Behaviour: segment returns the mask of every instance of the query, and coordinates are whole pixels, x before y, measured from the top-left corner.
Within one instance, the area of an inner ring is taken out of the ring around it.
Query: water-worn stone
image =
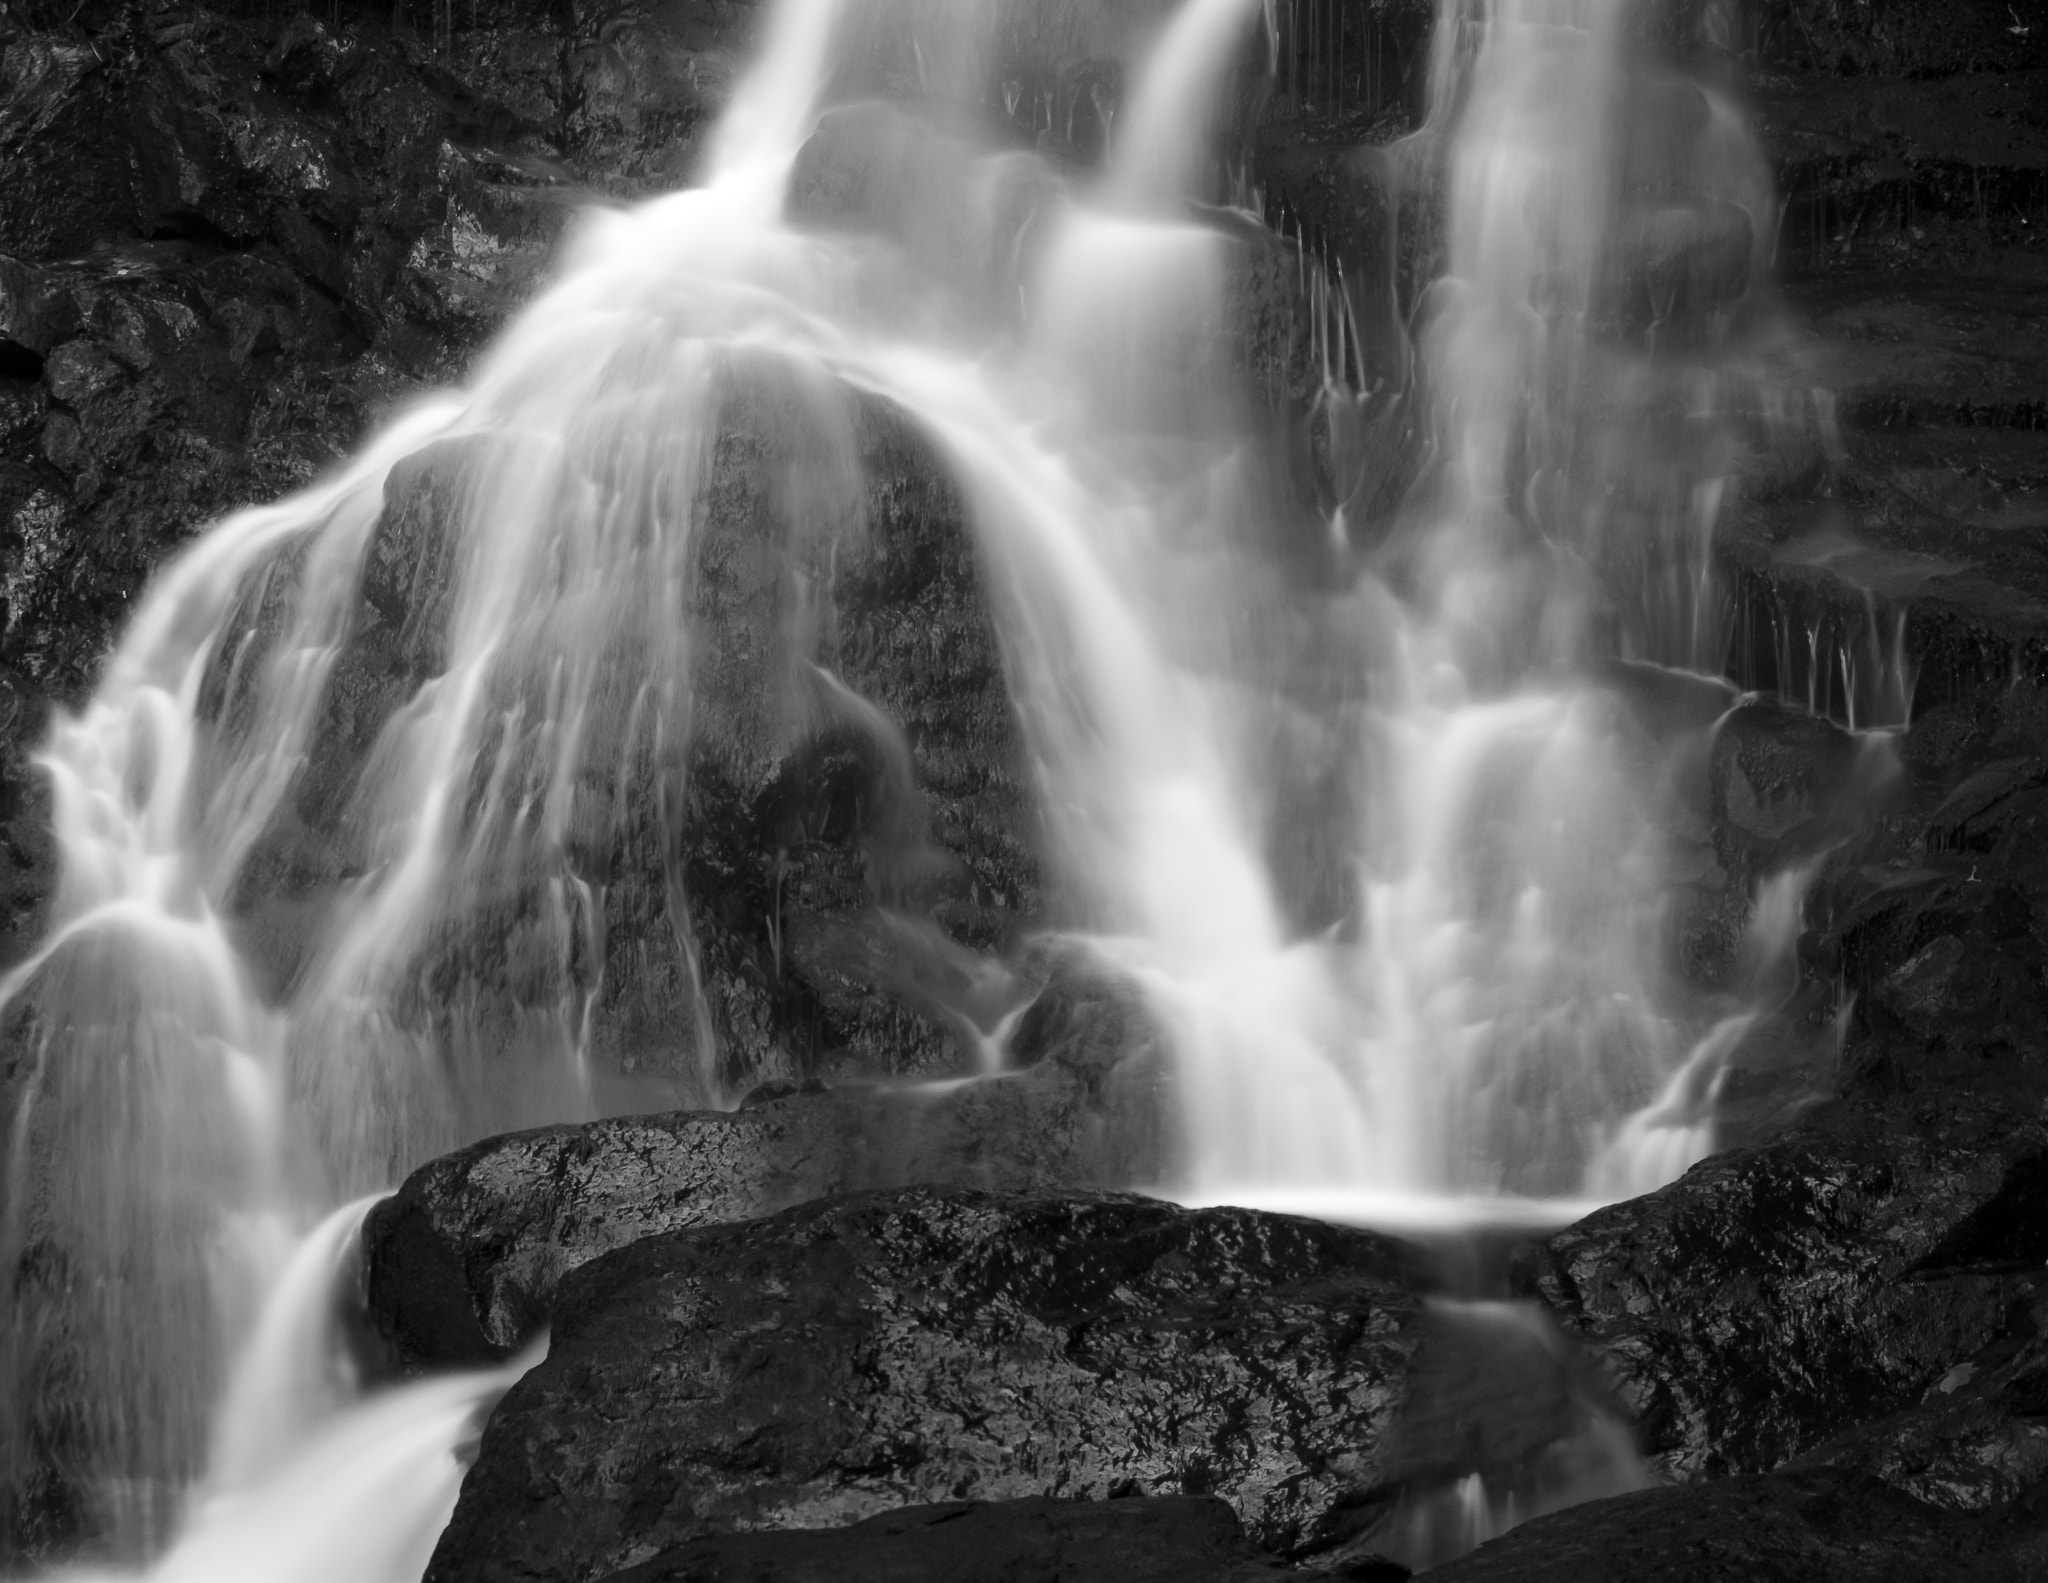
[[[1929,1504],[1956,1510],[1994,1511],[2048,1488],[2048,1348],[2040,1333],[2048,1308],[2037,1298],[2015,1327],[2033,1325],[2034,1333],[2008,1335],[1948,1370],[1916,1404],[1870,1423],[1861,1424],[1803,1454],[1792,1466],[1837,1468],[1864,1473]]]
[[[2048,694],[2037,686],[1999,686],[1927,712],[1898,745],[1904,773],[1894,805],[1868,835],[1832,854],[1816,885],[1812,915],[1825,924],[1816,943],[1816,968],[1838,978],[1855,997],[1839,1079],[1848,1092],[1906,1115],[1955,1113],[1993,1102],[2025,1115],[2048,1101],[2048,983],[2042,972],[2048,915],[2048,737],[2042,729]]]
[[[489,1422],[456,1512],[427,1572],[428,1581],[596,1578],[709,1532],[837,1524],[934,1499],[1098,1498],[1124,1492],[1219,1496],[1233,1504],[1253,1542],[1286,1556],[1333,1550],[1370,1523],[1386,1500],[1375,1448],[1399,1401],[1417,1307],[1412,1258],[1387,1238],[1231,1208],[1194,1212],[1131,1196],[916,1190],[835,1198],[758,1221],[643,1239],[572,1274],[556,1305],[548,1358],[514,1388]]]
[[[1766,1471],[1862,1422],[1912,1406],[1957,1367],[1982,1367],[2031,1331],[2048,1286],[2039,1265],[2009,1255],[2048,1154],[2048,1134],[2038,1122],[1995,1112],[1920,1131],[1844,1107],[1810,1130],[1761,1148],[1716,1155],[1659,1192],[1601,1210],[1529,1253],[1520,1274],[1567,1327],[1602,1353],[1652,1458],[1683,1478]],[[1972,1502],[1984,1505],[2001,1494],[1988,1485]]]
[[[687,804],[677,837],[729,1090],[742,1093],[756,1081],[852,1070],[930,1075],[969,1067],[975,995],[948,981],[984,971],[975,954],[1005,948],[1034,918],[1039,906],[1038,820],[1022,734],[1007,688],[976,544],[963,498],[934,447],[886,402],[822,396],[770,362],[732,370],[701,513],[690,618],[698,662]]]
[[[932,1088],[870,1087],[808,1091],[751,1102],[736,1112],[695,1112],[547,1128],[489,1140],[424,1165],[370,1215],[363,1233],[370,1318],[404,1367],[456,1366],[510,1357],[548,1319],[564,1276],[593,1258],[646,1236],[746,1219],[843,1190],[944,1181],[1000,1192],[1063,1186],[1118,1187],[1158,1180],[1169,1170],[1172,1144],[1159,1048],[1125,1039],[1106,1045],[1025,1026],[1017,1046],[1050,1053],[1024,1071]],[[1075,1003],[1071,987],[1042,993],[1041,1021],[1056,1020]],[[1091,1034],[1117,1013],[1095,1000]]]
[[[1729,712],[1716,729],[1708,773],[1721,861],[1731,872],[1753,877],[1811,855],[1857,823],[1855,801],[1848,795],[1870,778],[1869,749],[1832,722],[1772,699],[1744,703]]]
[[[927,1075],[971,1069],[978,1041],[1014,1003],[1010,970],[984,953],[1003,952],[1037,911],[1036,811],[965,507],[934,449],[886,404],[794,390],[787,369],[734,368],[676,611],[692,636],[688,739],[665,750],[590,729],[584,773],[607,790],[586,798],[561,858],[602,914],[602,963],[579,962],[592,1059],[602,1078],[640,1082],[633,1105],[716,1102],[767,1079],[853,1071]],[[394,465],[362,559],[362,579],[294,782],[242,866],[230,904],[246,952],[272,986],[295,984],[339,895],[373,866],[377,828],[356,788],[443,667],[465,535],[501,454],[498,441],[475,435],[436,442]],[[548,1016],[560,984],[513,981],[511,939],[547,913],[553,869],[509,876],[415,964],[408,1018],[429,1028],[451,1002],[507,1024]],[[228,678],[252,675],[285,634],[304,573],[305,549],[294,544],[254,570],[201,691],[201,715],[230,741],[250,727],[252,692]],[[623,671],[643,662],[625,647],[606,662]],[[519,1124],[519,1116],[484,1117],[482,1131]],[[631,754],[617,770],[596,771],[606,753]]]
[[[1246,1543],[1231,1507],[1215,1498],[1156,1497],[1107,1501],[1022,1500],[909,1507],[839,1529],[727,1534],[703,1537],[614,1576],[610,1583],[951,1583],[1000,1578],[1007,1583],[1252,1583],[1280,1579],[1317,1583],[1336,1574],[1292,1568]],[[1356,1583],[1398,1583],[1407,1570],[1387,1562],[1371,1572],[1353,1568],[1342,1574]]]
[[[1894,1583],[1907,1578],[1934,1583],[2024,1583],[2048,1568],[2048,1530],[2037,1511],[1983,1517],[1946,1512],[1900,1494],[1873,1479],[1834,1471],[1739,1478],[1690,1488],[1652,1490],[1592,1503],[1538,1519],[1427,1574],[1442,1583],[1756,1583],[1764,1579],[1819,1583]]]

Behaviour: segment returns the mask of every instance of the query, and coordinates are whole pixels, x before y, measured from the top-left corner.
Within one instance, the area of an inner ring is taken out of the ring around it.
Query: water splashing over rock
[[[1279,70],[1278,14],[1249,0],[1193,0],[1165,15],[1132,94],[987,80],[1013,18],[1004,7],[785,0],[691,190],[587,220],[554,285],[505,332],[463,389],[421,404],[313,490],[225,521],[164,572],[93,697],[46,748],[67,870],[47,942],[0,990],[36,1057],[13,1114],[3,1254],[32,1275],[11,1302],[10,1459],[56,1461],[137,1554],[161,1543],[180,1487],[197,1479],[229,1358],[304,1350],[258,1309],[325,1281],[349,1223],[319,1214],[483,1133],[649,1105],[733,1106],[758,1083],[807,1079],[834,1053],[792,1031],[852,975],[885,985],[967,1069],[999,1066],[1031,988],[972,919],[985,879],[935,837],[918,758],[943,734],[862,692],[837,599],[874,543],[879,451],[922,445],[963,513],[1007,692],[982,740],[1020,741],[1053,901],[1037,922],[1138,989],[1171,1049],[1178,1166],[1151,1186],[1202,1201],[1360,1196],[1507,1213],[1512,1200],[1612,1197],[1656,1185],[1711,1147],[1713,1089],[1769,974],[1705,997],[1670,969],[1673,788],[1729,702],[1712,682],[1729,626],[1706,562],[1724,469],[1716,347],[1765,244],[1757,160],[1724,104],[1631,60],[1617,0],[1444,0],[1423,129],[1371,160],[1394,232],[1441,222],[1441,275],[1405,307],[1392,252],[1382,301],[1231,202],[1240,74]],[[343,1411],[305,1478],[411,1479],[503,1380],[494,1375]],[[211,1465],[232,1484],[300,1432],[243,1402],[215,1431]],[[990,133],[997,103],[1067,154],[1095,117],[1106,159],[1091,173]],[[1789,952],[1798,887],[1764,878],[1759,950]],[[163,1565],[213,1565],[226,1488]],[[935,622],[900,641],[932,666],[959,634]],[[362,1465],[356,1451],[402,1431],[421,1459]],[[417,1547],[402,1534],[371,1569],[403,1575]],[[307,1384],[301,1427],[350,1392]],[[854,855],[820,878],[804,855],[825,846]],[[1110,25],[1047,7],[1051,31]]]

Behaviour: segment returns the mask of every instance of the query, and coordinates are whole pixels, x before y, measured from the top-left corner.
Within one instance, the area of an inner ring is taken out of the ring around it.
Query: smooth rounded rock
[[[1385,1237],[1234,1208],[1192,1211],[1133,1196],[915,1189],[837,1198],[759,1221],[643,1239],[572,1274],[557,1299],[548,1358],[514,1388],[492,1418],[427,1582],[595,1579],[710,1532],[831,1526],[930,1501],[1159,1494],[1216,1495],[1231,1502],[1253,1542],[1285,1556],[1334,1551],[1371,1524],[1389,1499],[1377,1458],[1378,1437],[1400,1405],[1417,1310],[1414,1257]]]

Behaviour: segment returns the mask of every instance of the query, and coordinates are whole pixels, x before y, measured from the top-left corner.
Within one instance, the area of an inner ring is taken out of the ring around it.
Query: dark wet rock
[[[1753,997],[1784,998],[1798,981],[1797,969],[1771,959],[1800,934],[1804,883],[1785,888],[1796,876],[1809,876],[1898,799],[1900,774],[1893,746],[1887,739],[1854,736],[1833,722],[1770,696],[1736,698],[1715,687],[1684,689],[1684,717],[1697,721],[1701,731],[1670,764],[1668,825],[1680,958],[1693,982]],[[1623,693],[1639,716],[1649,699],[1634,678],[1625,678]],[[1789,917],[1769,918],[1772,907],[1794,909]],[[1785,931],[1787,942],[1769,939],[1774,928]]]
[[[1654,336],[1659,346],[1712,345],[1718,331],[1749,297],[1759,266],[1757,229],[1747,208],[1727,198],[1714,196],[1641,210],[1630,221],[1613,267],[1620,276],[1617,329],[1632,336]]]
[[[1839,978],[1856,997],[1840,1075],[1847,1091],[1893,1109],[1953,1116],[1990,1103],[2028,1114],[2048,1098],[2048,982],[2043,979],[2043,918],[2048,916],[2048,861],[2042,856],[2048,797],[2039,689],[2006,687],[1928,712],[1898,744],[1903,776],[1890,808],[1869,833],[1832,856],[1816,888],[1812,912],[1821,927],[1814,967]]]
[[[1770,968],[1758,943],[1759,916],[1773,904],[1766,891],[1814,870],[1869,828],[1874,818],[1898,799],[1900,775],[1893,745],[1887,738],[1853,735],[1826,718],[1766,696],[1742,700],[1713,725],[1706,750],[1704,818],[1712,853],[1698,852],[1683,930],[1685,959],[1698,982],[1729,985],[1750,996],[1772,991],[1756,977]],[[1801,919],[1785,918],[1779,925],[1796,938]],[[1691,831],[1682,821],[1676,831],[1682,841]]]
[[[1948,1370],[1917,1403],[1891,1415],[1858,1426],[1800,1456],[1793,1465],[1845,1469],[1864,1473],[1931,1505],[1963,1511],[1995,1511],[2032,1498],[2048,1485],[2048,1348],[2037,1328],[2033,1334],[2008,1336]],[[2027,1318],[2038,1328],[2045,1312],[2038,1300]]]
[[[0,278],[0,543],[8,569],[0,661],[22,686],[31,736],[53,700],[75,702],[151,569],[204,520],[301,485],[355,441],[384,404],[458,368],[532,284],[567,213],[565,185],[519,151],[519,117],[499,111],[488,72],[462,84],[446,75],[417,38],[340,7],[323,20],[293,7],[129,5],[13,9],[1,42],[0,179],[10,198],[0,213]]]
[[[733,371],[701,510],[685,617],[694,636],[688,752],[639,745],[617,792],[591,798],[563,857],[603,915],[590,1047],[603,1075],[658,1085],[630,1096],[635,1107],[738,1096],[762,1080],[848,1073],[927,1075],[971,1070],[999,1020],[1030,993],[1001,959],[1038,911],[1036,812],[965,507],[939,456],[893,408],[809,391],[773,365]],[[442,670],[460,527],[495,467],[494,441],[472,437],[433,443],[393,467],[363,557],[362,581],[295,784],[243,866],[231,902],[245,950],[277,987],[296,983],[326,907],[375,861],[357,789],[389,728]],[[416,971],[416,1014],[430,1024],[452,1000],[480,1015],[547,1015],[553,984],[523,987],[508,976],[512,934],[546,906],[506,885],[492,907],[452,927]],[[251,692],[228,685],[280,639],[304,574],[302,549],[290,547],[254,571],[201,693],[201,714],[230,737],[250,726]],[[483,1131],[521,1122],[483,1117]]]
[[[1820,1583],[1890,1583],[1908,1577],[1942,1583],[2022,1583],[2048,1566],[2048,1529],[2033,1512],[1987,1517],[1957,1515],[1925,1504],[1867,1477],[1829,1471],[1742,1478],[1687,1488],[1650,1490],[1584,1505],[1531,1522],[1428,1574],[1447,1583],[1741,1583],[1765,1579]]]
[[[1654,1461],[1686,1479],[1769,1470],[1858,1424],[1910,1408],[1961,1365],[1980,1369],[2035,1331],[2048,1284],[2037,1264],[2004,1256],[1999,1238],[2018,1236],[2012,1204],[2026,1201],[2048,1155],[2048,1136],[2037,1119],[1986,1108],[1969,1121],[1891,1118],[1840,1105],[1804,1132],[1765,1147],[1715,1155],[1657,1193],[1600,1211],[1532,1252],[1521,1273],[1564,1325],[1601,1353]]]
[[[717,1025],[725,1083],[737,1092],[764,1078],[825,1072],[945,1073],[971,1068],[976,1030],[994,1027],[978,979],[1004,972],[975,955],[1007,946],[1038,912],[1038,831],[1019,725],[1008,695],[977,552],[960,492],[932,447],[886,404],[810,400],[771,368],[734,379],[706,492],[692,620],[701,639],[682,873]]]
[[[563,1277],[592,1258],[647,1236],[751,1218],[847,1189],[942,1181],[993,1191],[1025,1191],[1063,1185],[1118,1187],[1162,1179],[1173,1162],[1160,1050],[1091,1044],[1087,1035],[1056,1042],[1029,1028],[1019,1043],[1050,1052],[1027,1070],[930,1088],[864,1087],[757,1095],[735,1112],[694,1112],[546,1128],[487,1141],[424,1165],[370,1215],[363,1234],[372,1320],[405,1367],[454,1365],[507,1358],[549,1318]]]
[[[1566,1319],[1609,1350],[1662,1458],[1678,1469],[1760,1468],[1793,1454],[1953,1506],[1988,1507],[2040,1481],[2039,1098],[2048,1091],[2043,735],[2019,721],[2048,652],[2041,278],[2040,27],[1993,0],[1891,0],[1879,8],[1774,0],[1749,10],[1770,144],[1790,204],[1778,261],[1799,274],[1782,384],[1796,413],[1750,414],[1770,445],[1718,541],[1743,623],[1736,673],[1847,724],[1917,722],[1897,747],[1905,779],[1863,835],[1846,820],[1865,769],[1840,730],[1753,705],[1717,741],[1709,808],[1683,834],[1714,937],[1691,966],[1722,982],[1762,874],[1830,851],[1809,911],[1808,968],[1855,994],[1840,1082],[1853,1103],[1799,1138],[1711,1163],[1646,1203],[1610,1210],[1548,1246],[1542,1288]],[[19,955],[51,878],[45,787],[25,762],[52,703],[77,700],[138,589],[199,522],[310,479],[393,400],[456,372],[530,286],[576,202],[658,191],[689,171],[764,11],[752,3],[224,6],[5,4],[0,20],[0,954]],[[1030,1004],[1011,1045],[1035,1069],[940,1095],[807,1087],[814,1072],[957,1070],[1037,983],[1013,944],[1038,911],[1034,823],[958,496],[929,449],[890,414],[865,406],[849,422],[869,480],[859,528],[795,551],[815,627],[710,679],[706,755],[694,768],[689,894],[733,1091],[770,1079],[743,1111],[523,1134],[429,1167],[384,1216],[392,1323],[412,1358],[495,1355],[549,1311],[562,1274],[605,1250],[839,1188],[938,1174],[994,1188],[1139,1179],[1157,1137],[1119,1134],[1116,1057],[1148,1035],[1127,996],[1062,980]],[[1407,321],[1438,254],[1431,193],[1391,180],[1385,140],[1415,123],[1430,3],[1344,7],[1340,49],[1289,33],[1265,99],[1254,177],[1314,257],[1342,264],[1373,376],[1404,366]],[[397,479],[363,626],[294,838],[261,856],[284,898],[350,877],[338,810],[381,721],[431,667],[413,589],[431,558],[441,456]],[[1093,157],[1121,101],[1125,47],[1167,7],[1045,1],[1003,7],[984,115],[1061,160]],[[658,862],[607,888],[601,1060],[695,1062],[695,995]],[[1746,1483],[1681,1534],[1749,1574],[1828,1560],[1864,1515],[1917,1573],[1925,1525],[1847,1484],[1775,1485],[1744,1508]],[[1753,291],[1734,214],[1691,198],[1637,236],[1642,297],[1720,310]],[[731,509],[701,592],[710,624],[755,625],[791,588],[735,542],[778,517],[760,476],[783,462],[738,413],[724,458]],[[1233,312],[1252,329],[1244,363],[1281,406],[1314,396],[1295,253],[1263,242],[1238,248]],[[1362,524],[1403,496],[1407,475],[1357,464],[1404,433],[1399,398],[1384,394],[1316,443],[1325,496]],[[833,225],[873,214],[858,161],[820,184]],[[920,89],[915,54],[877,47],[863,91]],[[284,977],[294,946],[284,909],[250,919]],[[621,815],[619,848],[647,855],[647,808]],[[1530,1449],[1511,1414],[1480,1460]],[[1463,1463],[1414,1452],[1412,1477],[1455,1477]],[[1786,1546],[1742,1549],[1749,1519]],[[575,872],[605,872],[613,855],[592,844]],[[589,1299],[563,1334],[604,1324]],[[1729,8],[1683,5],[1685,28]],[[789,687],[790,655],[822,668]]]
[[[691,0],[659,7],[612,4],[566,7],[575,17],[560,45],[559,66],[542,27],[505,30],[488,43],[495,68],[529,77],[536,111],[559,113],[561,150],[609,196],[639,197],[685,185],[702,159],[704,138],[756,44],[765,7],[756,0]]]
[[[1347,376],[1361,390],[1405,391],[1412,357],[1407,315],[1437,266],[1438,237],[1433,220],[1433,193],[1417,181],[1410,162],[1374,142],[1351,144],[1297,143],[1276,130],[1267,132],[1257,168],[1274,226],[1302,249],[1326,296],[1325,312],[1341,307],[1346,314],[1347,367],[1330,357],[1329,374]],[[1354,502],[1351,513],[1392,508],[1404,478],[1397,472],[1396,481],[1378,481],[1365,500]],[[1377,433],[1385,451],[1399,451],[1401,430]],[[1318,348],[1306,354],[1317,382],[1325,374]],[[1336,329],[1333,315],[1321,327],[1326,334]]]
[[[1717,548],[1740,605],[1731,673],[1848,724],[1890,726],[2041,671],[2040,633],[2048,626],[2048,563],[2030,526],[2048,507],[2048,451],[2039,416],[2047,408],[2039,268],[2013,264],[2009,274],[1961,265],[1880,273],[1865,267],[1799,284],[1788,293],[1791,318],[1773,358],[1776,411],[1755,423],[1744,488],[1724,522]]]
[[[1419,123],[1425,111],[1431,41],[1437,10],[1434,0],[1386,0],[1379,4],[1319,14],[1281,8],[1276,68],[1266,87],[1261,129],[1274,147],[1307,146],[1330,148],[1384,140]]]
[[[1864,13],[1832,0],[1767,0],[1756,8],[1756,42],[1762,62],[1774,69],[1822,73],[1848,79],[1875,77],[1941,78],[1978,70],[2043,64],[2048,45],[2012,6],[1999,0],[1891,0]]]
[[[1276,1578],[1315,1583],[1339,1574],[1294,1569],[1249,1545],[1230,1506],[1214,1498],[1156,1497],[1105,1501],[1035,1499],[909,1507],[842,1528],[705,1536],[613,1576],[617,1583],[951,1583],[1000,1577],[1013,1583],[1245,1583]],[[1353,1568],[1341,1575],[1374,1583],[1398,1583],[1407,1570],[1388,1563],[1372,1574]]]
[[[1856,78],[1771,77],[1763,81],[1759,107],[1763,133],[1777,158],[1780,188],[1786,195],[1783,262],[1794,273],[1814,273],[1846,264],[1897,268],[1967,260],[1980,266],[2004,247],[2029,243],[2030,217],[2043,203],[2042,177],[2048,172],[2048,129],[2037,114],[2048,60],[2036,44],[2030,69],[1902,72]]]
[[[1801,288],[1794,299],[1805,326],[1816,339],[1810,366],[1812,378],[1832,393],[1852,436],[1860,430],[1871,436],[1861,450],[1873,469],[1886,461],[1881,439],[1915,427],[1934,425],[2037,430],[2048,401],[2048,370],[2043,366],[2042,282],[2017,279],[1857,275]],[[1906,496],[1914,494],[1914,479],[1904,477]],[[1942,501],[1929,500],[1940,515]]]
[[[491,1419],[456,1513],[427,1573],[429,1580],[599,1577],[710,1532],[841,1523],[928,1501],[1157,1494],[1217,1495],[1233,1504],[1253,1542],[1285,1556],[1336,1548],[1369,1523],[1382,1499],[1375,1443],[1398,1401],[1415,1308],[1408,1255],[1382,1237],[1238,1210],[1185,1211],[1144,1199],[1069,1193],[1009,1195],[922,1189],[833,1199],[760,1221],[644,1239],[582,1269],[563,1284],[546,1361],[525,1377]]]
[[[1860,825],[1860,805],[1886,767],[1880,755],[1828,720],[1771,700],[1758,700],[1732,709],[1716,727],[1708,771],[1712,809],[1724,867],[1747,880],[1815,855]]]
[[[0,674],[0,961],[16,961],[32,950],[33,932],[56,881],[57,857],[50,821],[49,791],[45,777],[35,771],[29,761],[35,724],[28,715],[24,689]],[[12,1072],[5,1087],[12,1088]]]

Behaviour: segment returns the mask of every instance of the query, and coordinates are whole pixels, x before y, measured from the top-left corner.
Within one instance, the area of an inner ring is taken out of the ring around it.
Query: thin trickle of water
[[[1438,1298],[1429,1303],[1407,1401],[1390,1428],[1382,1454],[1404,1489],[1392,1514],[1372,1536],[1373,1548],[1419,1572],[1454,1558],[1524,1522],[1571,1505],[1650,1487],[1657,1481],[1637,1450],[1629,1425],[1583,1358],[1532,1302]]]
[[[1167,203],[1193,192],[1200,171],[1213,157],[1208,124],[1218,113],[1219,89],[1226,85],[1232,53],[1244,47],[1249,21],[1259,13],[1259,0],[1187,0],[1140,75],[1126,120],[1127,129],[1112,158],[1109,185],[1118,196],[1133,203]]]

